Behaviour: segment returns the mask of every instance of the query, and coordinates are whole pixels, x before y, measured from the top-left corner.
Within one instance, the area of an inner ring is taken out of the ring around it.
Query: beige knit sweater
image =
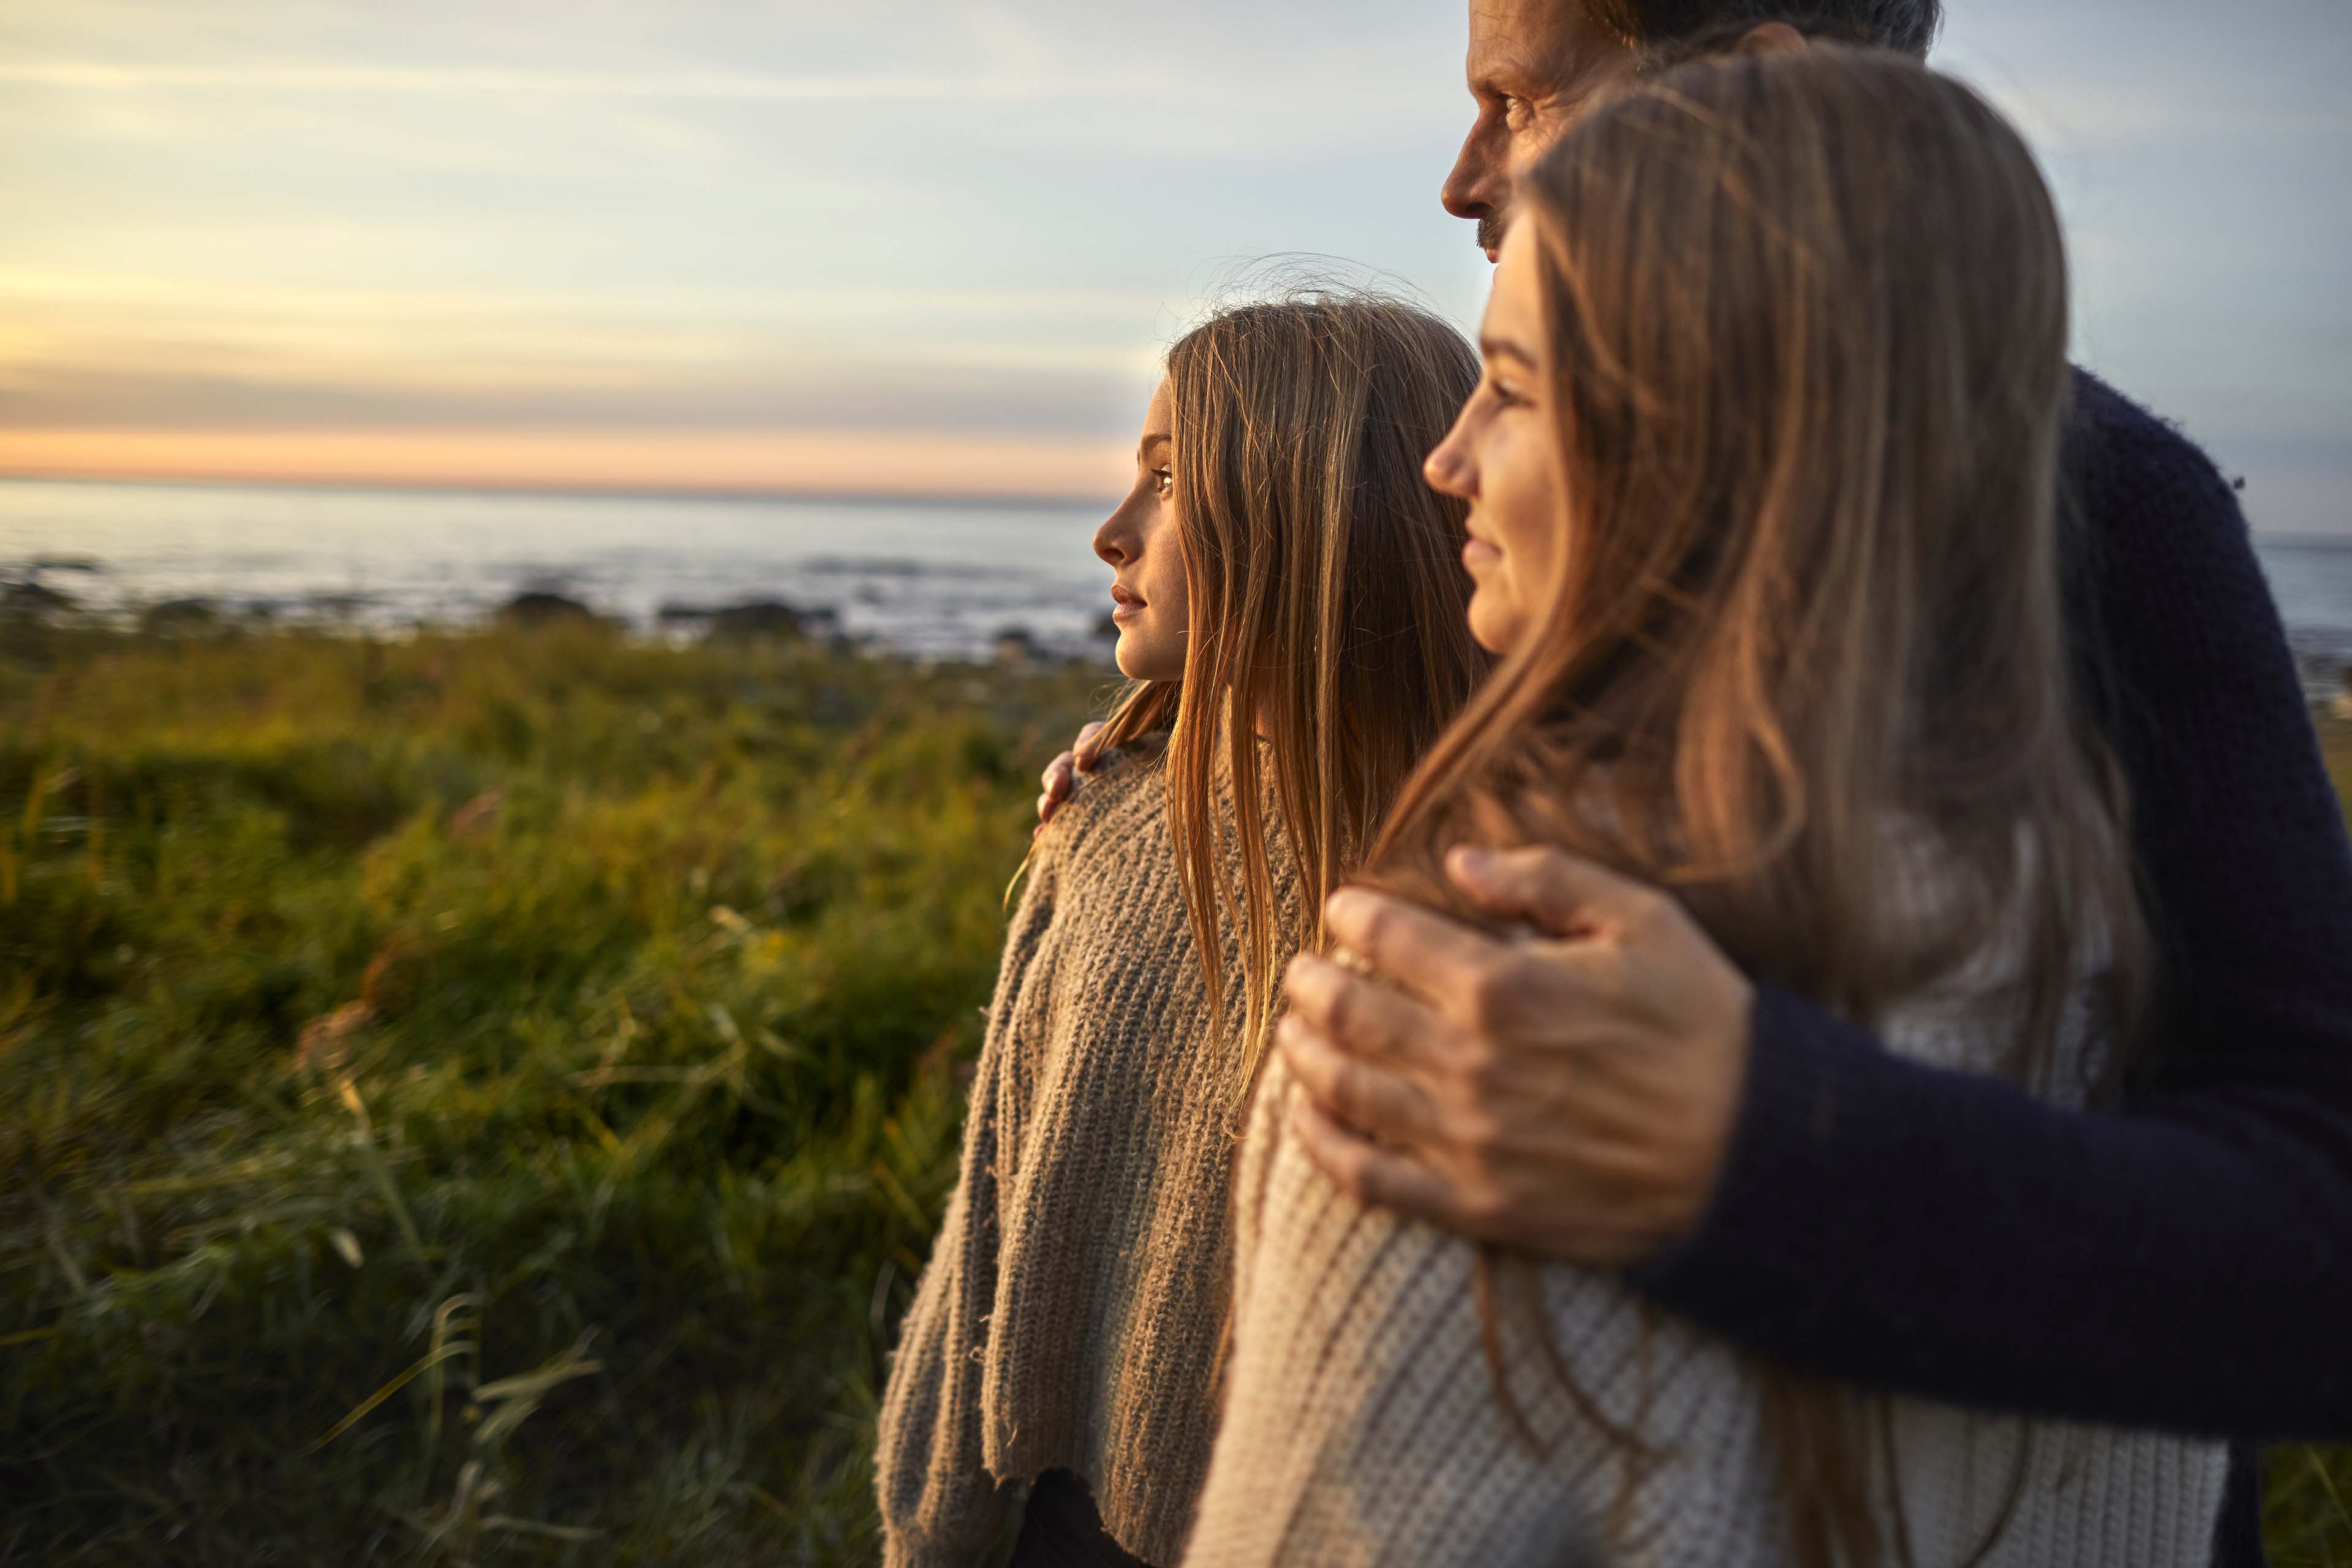
[[[1040,839],[1013,921],[967,1118],[961,1178],[904,1328],[881,1413],[877,1478],[889,1565],[971,1564],[1005,1529],[1015,1484],[1066,1468],[1090,1483],[1109,1533],[1148,1562],[1178,1561],[1207,1463],[1215,1415],[1213,1384],[1226,1299],[1233,1135],[1229,1070],[1211,1022],[1171,847],[1163,767],[1155,756],[1124,761],[1076,795]],[[1227,941],[1227,1040],[1241,1026],[1238,947]],[[1286,910],[1296,910],[1295,886],[1278,859],[1277,884]]]
[[[1457,1237],[1355,1205],[1328,1184],[1285,1131],[1292,1084],[1277,1058],[1254,1106],[1236,1174],[1236,1280],[1226,1412],[1186,1565],[1391,1564],[1427,1568],[1600,1563],[1762,1568],[1785,1562],[1786,1530],[1753,1379],[1725,1341],[1644,1308],[1611,1275],[1556,1265],[1538,1271],[1542,1317],[1577,1381],[1615,1424],[1637,1427],[1666,1454],[1633,1493],[1622,1531],[1609,1527],[1622,1477],[1616,1449],[1560,1388],[1530,1332],[1506,1332],[1513,1387],[1546,1452],[1520,1438],[1497,1401],[1481,1344],[1474,1247]],[[2208,1562],[2227,1463],[2221,1444],[2047,1422],[2001,1419],[1906,1397],[1891,1405],[1903,1531],[1918,1568],[1957,1568],[1989,1534],[2023,1464],[2016,1507],[1985,1564],[2179,1568]],[[1902,1011],[1883,1033],[1891,1048],[1947,1066],[1985,1068],[2014,1032],[2013,955],[1990,954],[1939,992]],[[2080,997],[2045,1093],[2078,1103],[2095,1034]],[[1893,1505],[1881,1501],[1882,1539],[1898,1540]]]

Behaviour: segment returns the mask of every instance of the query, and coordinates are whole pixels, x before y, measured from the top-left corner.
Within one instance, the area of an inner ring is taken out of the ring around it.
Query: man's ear
[[[1789,23],[1776,20],[1759,25],[1743,35],[1737,47],[1737,52],[1752,57],[1768,57],[1801,51],[1808,47],[1808,41],[1803,34]]]

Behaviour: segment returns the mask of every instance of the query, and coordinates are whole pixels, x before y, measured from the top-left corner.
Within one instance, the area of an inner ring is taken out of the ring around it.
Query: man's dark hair
[[[1755,26],[1772,22],[1784,22],[1811,37],[1854,45],[1881,47],[1924,58],[1942,22],[1942,0],[1584,0],[1597,19],[1634,46],[1649,64],[1669,64],[1720,48]]]

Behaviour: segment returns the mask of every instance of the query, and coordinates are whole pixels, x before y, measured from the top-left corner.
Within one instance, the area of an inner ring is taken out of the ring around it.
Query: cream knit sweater
[[[1531,1449],[1497,1403],[1481,1342],[1474,1246],[1454,1237],[1356,1205],[1329,1185],[1285,1131],[1292,1084],[1277,1058],[1254,1106],[1236,1174],[1236,1279],[1226,1411],[1186,1565],[1391,1564],[1426,1568],[1601,1563],[1763,1568],[1786,1562],[1786,1531],[1752,1379],[1725,1341],[1645,1308],[1610,1275],[1555,1265],[1538,1272],[1543,1321],[1579,1383],[1614,1423],[1637,1427],[1666,1454],[1633,1493],[1623,1530],[1609,1527],[1622,1477],[1615,1448],[1559,1388],[1508,1288],[1500,1289],[1513,1389],[1547,1452]],[[2023,1466],[2016,1506],[1986,1563],[2000,1568],[2055,1564],[2167,1568],[2208,1563],[2227,1464],[2221,1444],[1985,1415],[1906,1397],[1891,1404],[1904,1531],[1918,1568],[1958,1568],[1989,1534]],[[1947,1066],[1985,1068],[2015,1028],[2001,986],[2014,962],[1996,954],[1889,1021],[1889,1047]],[[2078,999],[2047,1096],[2080,1102],[2091,1034]],[[1881,1500],[1882,1540],[1898,1540],[1893,1508]]]
[[[1227,941],[1227,1029],[1213,1029],[1171,846],[1163,766],[1152,756],[1122,762],[1076,794],[1038,842],[1007,942],[967,1117],[961,1175],[894,1358],[880,1421],[877,1480],[888,1565],[971,1564],[1005,1528],[1014,1484],[1065,1468],[1090,1483],[1108,1531],[1129,1551],[1156,1563],[1178,1561],[1205,1471],[1214,1424],[1213,1387],[1230,1270],[1229,1200],[1234,1124],[1219,1038],[1231,1039],[1241,1024],[1238,946]],[[1295,887],[1276,857],[1277,889],[1286,910],[1296,910]]]

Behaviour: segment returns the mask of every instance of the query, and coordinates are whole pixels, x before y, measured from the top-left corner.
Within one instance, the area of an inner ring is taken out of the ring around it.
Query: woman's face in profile
[[[1490,652],[1507,653],[1517,646],[1546,605],[1563,544],[1567,512],[1553,445],[1558,428],[1551,406],[1550,347],[1544,331],[1533,226],[1514,221],[1504,241],[1479,341],[1485,374],[1450,432],[1423,465],[1431,486],[1471,503],[1463,560],[1475,584],[1467,617],[1473,637]]]
[[[1115,569],[1113,620],[1119,632],[1115,658],[1122,674],[1138,680],[1174,680],[1183,674],[1189,628],[1187,583],[1172,489],[1171,386],[1164,379],[1150,405],[1137,454],[1137,479],[1128,497],[1094,535],[1094,552]]]

